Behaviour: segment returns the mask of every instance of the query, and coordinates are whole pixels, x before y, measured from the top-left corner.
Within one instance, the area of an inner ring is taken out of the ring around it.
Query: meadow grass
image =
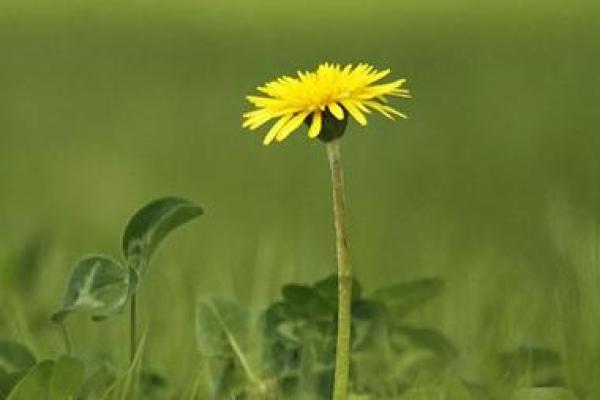
[[[498,386],[497,393],[529,382],[498,379],[496,354],[528,346],[548,347],[561,354],[565,384],[586,400],[600,397],[600,269],[598,223],[600,200],[600,140],[596,132],[600,58],[597,48],[596,6],[582,3],[562,15],[553,5],[541,13],[542,4],[470,11],[466,3],[446,15],[434,6],[408,12],[386,1],[387,12],[349,2],[347,11],[280,22],[292,5],[270,8],[260,2],[255,12],[189,5],[150,8],[142,13],[132,6],[107,7],[66,4],[55,9],[20,6],[7,2],[7,12],[0,15],[0,121],[3,127],[0,136],[0,338],[24,342],[40,358],[55,358],[65,352],[61,333],[47,318],[57,309],[71,269],[82,254],[101,251],[116,256],[120,252],[117,238],[131,213],[152,198],[174,193],[197,201],[207,210],[201,221],[185,228],[158,253],[140,295],[140,322],[147,331],[143,364],[165,376],[173,390],[206,398],[205,362],[195,347],[194,318],[198,297],[215,294],[249,304],[256,314],[277,298],[282,285],[290,282],[311,283],[332,273],[335,267],[326,163],[319,144],[308,145],[299,137],[266,152],[260,145],[261,137],[240,129],[243,96],[258,82],[326,60],[356,62],[364,60],[399,70],[408,77],[415,99],[406,106],[410,119],[399,125],[374,120],[365,131],[351,126],[344,144],[354,268],[367,293],[388,283],[438,276],[445,281],[445,292],[409,316],[410,322],[442,331],[457,347],[460,356],[444,380],[424,379],[408,399],[467,398],[453,386],[456,378]],[[128,364],[128,322],[125,314],[97,325],[81,315],[67,321],[74,353],[86,361],[107,358],[124,372]],[[323,31],[335,31],[329,40],[320,40]]]

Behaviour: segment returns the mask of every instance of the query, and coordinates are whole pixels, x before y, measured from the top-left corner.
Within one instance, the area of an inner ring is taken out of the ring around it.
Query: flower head
[[[244,114],[243,127],[254,130],[273,119],[277,119],[264,138],[264,144],[270,144],[273,140],[282,141],[305,122],[309,123],[308,136],[312,138],[320,137],[327,140],[343,135],[343,127],[337,136],[326,138],[328,132],[324,132],[328,126],[336,126],[337,121],[347,122],[346,115],[350,115],[362,126],[367,124],[366,114],[374,110],[393,120],[395,115],[406,119],[405,115],[388,105],[386,96],[410,98],[409,90],[402,87],[406,80],[400,79],[389,83],[375,84],[390,73],[389,69],[379,71],[367,64],[360,64],[355,67],[348,65],[342,68],[341,65],[325,63],[312,72],[298,72],[297,77],[283,76],[256,89],[267,96],[248,96],[247,100],[257,108]]]

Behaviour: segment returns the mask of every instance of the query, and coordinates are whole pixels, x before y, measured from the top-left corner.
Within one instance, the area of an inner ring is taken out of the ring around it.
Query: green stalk
[[[136,295],[135,293],[131,295],[130,310],[130,362],[133,363],[136,354],[137,340],[137,334],[136,330],[137,326],[137,306]]]
[[[333,205],[335,228],[338,271],[338,316],[337,337],[333,400],[346,400],[348,391],[350,359],[351,304],[352,290],[352,275],[349,257],[349,250],[343,180],[339,139],[335,139],[326,143],[331,175],[333,194]]]

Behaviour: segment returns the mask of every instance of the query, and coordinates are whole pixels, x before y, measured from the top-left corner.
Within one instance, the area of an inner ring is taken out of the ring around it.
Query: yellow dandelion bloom
[[[282,141],[305,122],[309,124],[308,137],[317,138],[323,131],[328,119],[347,122],[346,118],[348,114],[362,126],[367,124],[366,114],[374,110],[393,120],[395,116],[406,118],[406,116],[387,104],[386,96],[410,98],[409,90],[403,88],[405,78],[386,83],[375,84],[390,73],[389,69],[379,71],[367,64],[360,64],[355,67],[348,65],[342,68],[339,64],[326,63],[319,66],[315,72],[298,72],[297,77],[283,76],[256,89],[267,96],[247,96],[247,100],[257,108],[243,115],[243,127],[255,130],[273,119],[277,119],[269,130],[264,139],[264,145],[270,144],[273,140]]]

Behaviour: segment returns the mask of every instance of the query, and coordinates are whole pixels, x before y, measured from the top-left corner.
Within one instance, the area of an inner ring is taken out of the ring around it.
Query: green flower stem
[[[133,363],[136,354],[137,340],[137,302],[136,295],[135,293],[131,295],[130,308],[130,362]]]
[[[347,400],[350,360],[350,348],[352,277],[349,252],[344,191],[339,139],[335,139],[327,143],[327,151],[331,173],[333,192],[333,206],[335,227],[338,270],[338,315],[337,338],[333,400]]]

